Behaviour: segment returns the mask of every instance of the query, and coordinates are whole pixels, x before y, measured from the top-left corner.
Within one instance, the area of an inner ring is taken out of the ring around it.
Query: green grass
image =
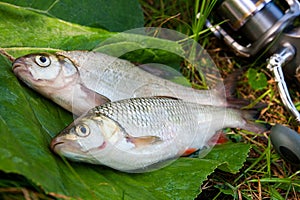
[[[270,73],[266,68],[265,58],[261,58],[255,61],[239,58],[221,41],[204,29],[203,23],[205,18],[197,19],[196,14],[201,10],[207,16],[212,8],[214,1],[203,1],[181,0],[168,1],[164,0],[139,0],[144,10],[146,26],[161,27],[167,28],[179,31],[190,36],[199,42],[209,53],[218,67],[223,77],[225,77],[236,70],[242,67],[248,67],[255,68],[259,73],[263,73],[267,78],[267,86],[261,89],[253,89],[249,83],[249,78],[244,74],[239,80],[237,87],[237,96],[241,98],[251,99],[253,105],[259,102],[267,103],[267,107],[262,110],[259,121],[273,125],[277,123],[289,125],[292,128],[297,130],[299,126],[282,105],[276,85]],[[197,199],[300,199],[300,185],[299,170],[287,163],[277,155],[271,144],[268,136],[269,132],[261,134],[253,134],[248,132],[235,130],[230,130],[228,134],[228,138],[235,142],[243,142],[252,144],[252,149],[248,158],[242,170],[236,174],[225,173],[219,170],[212,174],[202,186],[202,192]],[[68,199],[68,197],[60,196],[53,194],[46,195],[38,188],[34,188],[30,182],[22,177],[11,174],[0,174],[0,199]],[[190,78],[195,78],[196,82],[201,82],[201,77],[192,69],[182,69],[186,71]],[[300,96],[296,91],[295,96]],[[297,101],[300,102],[298,97]]]
[[[203,25],[206,16],[208,16],[215,2],[214,0],[210,1],[194,1],[188,0],[184,1],[178,0],[173,1],[153,0],[139,0],[145,12],[146,26],[156,26],[176,30],[188,35],[196,40],[206,49],[213,59],[224,78],[239,68],[244,68],[253,69],[250,74],[256,73],[256,79],[252,79],[245,73],[239,80],[236,91],[238,97],[252,100],[252,103],[247,107],[251,107],[260,102],[264,102],[267,106],[262,110],[258,121],[272,125],[277,123],[286,125],[296,130],[300,127],[283,106],[280,99],[276,84],[271,74],[266,67],[266,58],[262,56],[257,59],[245,59],[238,57],[221,41],[208,32]],[[252,149],[248,159],[240,173],[234,175],[218,171],[212,174],[206,183],[202,185],[202,192],[197,199],[300,199],[300,181],[298,169],[287,163],[277,154],[272,146],[268,136],[269,132],[258,135],[243,131],[232,130],[228,135],[230,139],[236,142],[244,142],[252,144]],[[197,20],[196,15],[200,11],[205,12],[203,18]],[[260,79],[262,84],[258,85],[251,85]],[[192,72],[192,76],[197,79],[197,74]],[[294,97],[299,97],[299,93],[296,91]],[[299,102],[299,98],[295,98],[295,102]],[[187,68],[182,71],[189,71]]]

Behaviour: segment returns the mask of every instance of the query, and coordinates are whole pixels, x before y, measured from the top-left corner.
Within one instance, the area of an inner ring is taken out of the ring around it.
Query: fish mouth
[[[27,74],[27,76],[32,76],[25,64],[24,59],[18,58],[20,59],[18,59],[13,63],[12,68],[13,73],[17,75],[18,77],[21,74]]]
[[[27,85],[32,88],[33,88],[33,84],[32,83],[33,81],[37,82],[37,80],[34,80],[32,76],[32,75],[28,69],[21,65],[19,65],[14,67],[13,68],[13,72],[16,76],[17,77],[21,80]]]
[[[50,144],[50,148],[52,151],[57,153],[59,151],[57,150],[61,148],[58,147],[64,144],[64,142],[59,140],[58,138],[54,138],[51,142]]]
[[[12,69],[14,72],[17,68],[21,68],[24,69],[25,68],[24,65],[25,67],[25,62],[24,58],[19,58],[17,59],[13,62]]]
[[[71,140],[71,141],[66,139],[63,137],[56,137],[51,141],[50,145],[50,149],[54,152],[58,154],[65,154],[65,153],[70,151],[71,152],[78,152],[78,149],[80,149],[80,145],[77,143]]]
[[[84,162],[88,162],[86,153],[81,151],[80,148],[80,144],[79,146],[76,142],[74,145],[73,141],[69,141],[58,137],[59,138],[54,138],[51,142],[50,147],[52,151],[61,157],[64,157],[70,160],[78,162],[82,161]]]
[[[12,67],[12,70],[15,71],[16,69],[21,67],[22,69],[23,65],[24,64],[18,63],[14,63]]]
[[[69,145],[70,141],[67,140],[63,137],[57,137],[53,138],[50,144],[50,149],[54,152],[58,154],[59,154],[63,151],[61,150],[65,148]]]
[[[41,80],[35,80],[32,75],[28,67],[26,67],[26,64],[24,58],[19,58],[13,63],[12,68],[12,70],[15,75],[27,85],[32,88],[34,88],[33,87],[32,81],[37,82]]]

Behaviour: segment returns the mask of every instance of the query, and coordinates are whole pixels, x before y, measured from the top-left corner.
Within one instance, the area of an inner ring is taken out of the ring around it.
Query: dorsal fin
[[[183,100],[178,98],[177,97],[167,96],[166,96],[153,96],[156,98],[163,98],[177,100]]]

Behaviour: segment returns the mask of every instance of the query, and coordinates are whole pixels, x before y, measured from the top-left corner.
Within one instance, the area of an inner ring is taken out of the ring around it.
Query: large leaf
[[[34,184],[40,187],[47,193],[57,193],[77,198],[92,199],[192,199],[200,193],[199,187],[218,166],[228,164],[230,171],[234,171],[241,167],[241,163],[235,164],[235,159],[230,159],[225,163],[223,159],[214,156],[209,159],[187,158],[181,158],[166,168],[149,173],[141,174],[126,174],[101,166],[94,166],[85,164],[71,163],[64,161],[50,151],[49,147],[50,139],[72,121],[72,115],[28,88],[17,80],[11,70],[11,63],[0,55],[0,106],[0,170],[9,173],[16,173],[24,176]],[[100,42],[114,34],[98,29],[73,24],[6,3],[0,3],[0,45],[16,57],[32,51],[52,50],[61,49],[65,50],[82,49],[90,50],[98,47]],[[221,152],[217,152],[220,156],[225,157],[231,154],[227,147]],[[240,148],[239,152],[245,157],[249,148]]]
[[[67,50],[77,49],[90,50],[94,48],[102,41],[112,34],[101,29],[90,28],[68,23],[57,19],[44,16],[21,8],[13,5],[0,2],[0,28],[1,32],[0,36],[1,48],[10,47],[10,52],[17,56],[22,55],[30,50],[36,51],[60,49]]]
[[[206,178],[221,163],[211,160],[204,160],[189,158],[183,158],[171,165],[163,169],[151,173],[141,174],[128,174],[115,171],[104,167],[73,163],[72,164],[73,171],[59,158],[50,152],[48,146],[52,137],[69,123],[72,119],[71,115],[29,89],[23,87],[15,78],[10,69],[10,63],[6,61],[1,56],[0,60],[1,70],[0,79],[2,80],[0,88],[2,96],[0,100],[1,106],[1,118],[0,125],[1,129],[0,150],[0,168],[6,172],[11,172],[23,175],[36,184],[40,186],[47,192],[53,192],[67,195],[75,197],[84,197],[85,199],[104,198],[122,198],[139,199],[143,197],[148,199],[185,198],[193,199],[199,192],[198,187]]]
[[[218,168],[222,170],[233,173],[237,173],[239,170],[243,165],[243,164],[246,160],[246,158],[251,146],[250,144],[238,143],[226,143],[228,144],[219,145],[214,148],[214,150],[209,153],[206,157],[206,159],[216,160],[223,164]],[[225,154],[222,152],[226,152]]]
[[[70,0],[3,0],[3,2],[6,2],[23,7],[28,10],[33,10],[38,13],[55,17],[71,22],[87,26],[102,28],[111,31],[125,31],[130,29],[143,27],[144,23],[142,10],[137,0],[109,0],[111,1],[103,0],[78,0],[74,1]]]
[[[123,56],[123,54],[128,52],[142,49],[146,47],[151,47],[165,49],[184,57],[181,47],[176,43],[153,38],[147,38],[146,41],[144,36],[129,34],[117,34],[106,31],[102,29],[98,29],[69,23],[55,18],[45,16],[14,5],[0,2],[0,26],[1,32],[0,37],[1,47],[7,50],[7,51],[15,56],[20,56],[30,52],[32,52],[66,50],[92,50],[101,52],[116,56]],[[167,57],[165,51],[147,50],[142,51],[142,55],[149,54],[144,57],[135,53],[136,58],[135,62],[141,62],[146,59],[156,61],[159,56],[161,61],[168,62],[175,59],[178,62],[177,56],[173,56],[169,53]],[[106,39],[114,35],[117,35],[113,39],[109,40]],[[128,55],[129,60],[132,56]]]
[[[32,91],[20,85],[10,70],[10,64],[1,57],[0,63],[1,69],[0,79],[2,80],[0,88],[1,92],[1,118],[0,125],[1,129],[0,150],[0,169],[6,172],[11,172],[23,175],[36,184],[40,186],[47,192],[53,192],[67,195],[75,197],[85,197],[85,199],[92,199],[101,197],[112,198],[130,197],[137,200],[141,196],[147,197],[153,199],[164,199],[171,195],[178,198],[187,195],[191,198],[196,196],[199,191],[197,186],[219,165],[214,162],[203,162],[197,159],[182,159],[165,169],[143,175],[144,174],[128,174],[119,172],[100,166],[92,166],[73,163],[72,166],[74,172],[59,158],[50,152],[48,146],[52,137],[63,128],[72,120],[72,116],[55,105]],[[163,181],[160,177],[164,177]]]

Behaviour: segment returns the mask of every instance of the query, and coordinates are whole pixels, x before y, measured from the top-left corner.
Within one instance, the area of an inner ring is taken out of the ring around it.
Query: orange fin
[[[195,148],[188,148],[190,149],[186,149],[182,155],[183,156],[187,156],[197,151],[199,149]]]
[[[156,136],[147,136],[137,137],[133,137],[128,135],[126,136],[127,142],[131,142],[132,143],[137,147],[143,147],[149,145],[155,144],[155,143],[163,141],[158,137]]]
[[[223,132],[222,132],[218,134],[220,135],[219,136],[217,141],[216,144],[223,144],[228,142],[230,140],[225,136],[227,135]]]

